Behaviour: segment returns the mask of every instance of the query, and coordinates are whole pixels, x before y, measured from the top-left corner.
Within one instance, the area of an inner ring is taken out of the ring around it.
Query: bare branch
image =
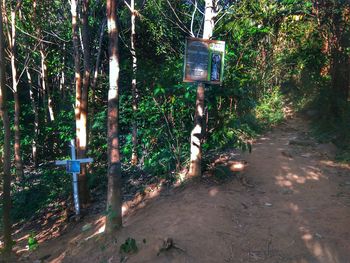
[[[6,85],[12,92],[13,94],[14,92],[14,91],[11,85],[10,85],[6,83]]]
[[[188,33],[191,33],[191,31],[186,27],[178,16],[174,8],[169,1],[170,0],[167,0],[167,2],[172,11],[176,18],[178,23],[181,24],[182,27],[185,28]]]
[[[17,25],[16,28],[17,29],[24,34],[41,42],[51,44],[58,45],[58,44],[53,42],[42,39],[30,34],[27,32],[26,32],[19,27]]]
[[[15,11],[16,12],[20,10],[23,0],[17,0]]]
[[[123,1],[124,3],[128,8],[130,12],[134,12],[134,11],[131,7],[126,0]]]
[[[197,0],[191,0],[191,2],[195,7],[199,13],[201,13],[204,17],[205,13],[198,7],[198,3]]]
[[[193,0],[195,1],[194,7],[195,7],[193,12],[192,15],[191,23],[191,27],[190,30],[191,28],[191,33],[192,37],[194,37],[193,28],[194,21],[196,10],[197,12],[197,0]]]
[[[203,16],[199,27],[197,33],[196,37],[198,38],[202,29],[203,23],[205,18],[203,17],[205,16]]]
[[[62,38],[52,31],[50,32],[43,30],[43,32],[56,38],[63,42],[67,43],[71,41],[67,40],[66,40]]]
[[[175,21],[174,21],[167,16],[162,10],[162,9],[157,3],[156,1],[155,3],[157,6],[159,11],[164,17],[164,18],[168,20],[179,28],[179,29],[188,34],[191,34],[190,30],[186,27],[183,27]]]
[[[31,53],[27,53],[27,55],[24,63],[24,67],[22,71],[16,81],[17,82],[16,85],[16,87],[19,83],[21,78],[28,66],[29,62],[29,54]]]

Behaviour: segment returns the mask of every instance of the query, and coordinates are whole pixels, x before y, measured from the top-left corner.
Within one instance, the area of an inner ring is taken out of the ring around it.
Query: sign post
[[[215,84],[219,85],[222,84],[224,68],[225,41],[212,40],[196,38],[186,38],[186,46],[184,68],[184,75],[183,82],[200,82],[210,84]]]
[[[71,152],[71,160],[61,160],[55,161],[56,166],[57,165],[65,165],[66,167],[66,172],[68,173],[72,173],[73,183],[73,191],[74,203],[76,214],[77,215],[81,214],[80,213],[79,197],[78,188],[78,175],[80,172],[80,164],[83,163],[88,163],[93,162],[93,158],[76,159],[76,151],[74,139],[73,138],[70,142]]]
[[[189,174],[188,172],[189,177],[201,176],[201,164],[202,154],[201,145],[203,138],[203,120],[204,108],[205,88],[204,90],[205,83],[217,85],[221,85],[223,80],[224,65],[225,45],[225,41],[209,40],[212,34],[213,25],[212,6],[210,0],[206,0],[205,23],[204,27],[203,38],[187,38],[186,43],[183,80],[185,82],[194,82],[198,84],[197,89],[196,108],[194,124],[191,134],[191,152]]]

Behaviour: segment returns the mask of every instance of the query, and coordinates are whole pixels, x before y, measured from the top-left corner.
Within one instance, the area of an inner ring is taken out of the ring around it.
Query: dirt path
[[[266,134],[255,143],[252,154],[244,156],[249,165],[243,175],[256,187],[248,188],[235,179],[221,185],[205,182],[191,184],[168,193],[162,193],[147,204],[145,208],[139,209],[125,218],[125,226],[118,234],[113,242],[104,243],[98,232],[103,225],[102,219],[94,217],[89,219],[93,226],[90,230],[82,231],[82,224],[77,224],[70,232],[58,238],[43,244],[30,258],[40,258],[46,254],[50,255],[48,262],[120,262],[119,249],[121,243],[128,237],[134,238],[138,246],[138,252],[125,258],[124,262],[278,262],[345,263],[350,261],[350,168],[334,163],[328,159],[334,154],[331,145],[319,145],[309,138],[306,122],[296,118]],[[173,248],[166,251],[159,250],[165,238],[172,238],[178,248]]]

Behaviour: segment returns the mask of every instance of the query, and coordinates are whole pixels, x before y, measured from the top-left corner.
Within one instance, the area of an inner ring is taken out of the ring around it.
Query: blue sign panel
[[[80,161],[68,160],[67,159],[66,168],[66,172],[69,173],[80,173]]]

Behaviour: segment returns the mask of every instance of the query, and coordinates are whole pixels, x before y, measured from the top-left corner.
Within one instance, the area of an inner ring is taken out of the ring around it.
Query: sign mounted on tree
[[[184,67],[184,82],[202,82],[210,84],[220,84],[222,83],[224,68],[225,41],[210,40],[195,38],[186,38],[186,45]]]

